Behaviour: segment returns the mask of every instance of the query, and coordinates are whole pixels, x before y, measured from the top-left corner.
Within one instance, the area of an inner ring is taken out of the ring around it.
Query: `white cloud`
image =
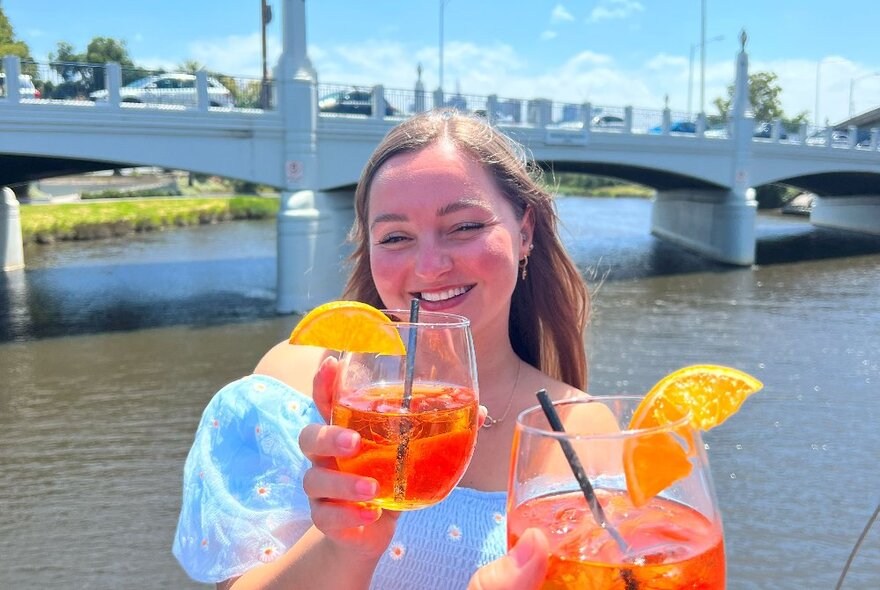
[[[541,96],[560,102],[580,103],[588,100],[598,106],[632,106],[638,109],[662,110],[664,95],[669,94],[671,109],[679,111],[687,110],[689,69],[688,57],[658,53],[633,66],[622,66],[609,54],[585,51],[559,56],[555,63],[543,64],[539,71],[528,55],[504,43],[485,44],[449,42],[444,51],[444,86],[451,92],[458,84],[464,94],[526,99]],[[416,66],[421,62],[425,87],[432,90],[437,87],[439,63],[436,45],[432,43],[414,47],[389,40],[373,40],[342,45],[309,45],[309,54],[321,82],[366,85],[382,84],[391,89],[412,89],[417,78]],[[259,77],[260,73],[260,36],[256,35],[201,39],[190,44],[188,55],[211,69],[237,76]],[[774,71],[779,77],[784,111],[790,115],[809,110],[811,120],[815,108],[816,62],[800,59],[768,62],[752,61],[750,71]],[[838,58],[826,58],[821,67],[820,116],[835,122],[845,118],[848,112],[850,79],[872,74],[871,68]],[[734,59],[707,62],[704,99],[707,112],[713,113],[715,97],[725,97],[734,76]],[[880,75],[856,81],[853,100],[856,113],[876,105],[873,98],[880,94]],[[179,62],[158,56],[138,56],[134,60],[147,67],[175,68]],[[699,69],[694,68],[691,92],[691,106],[694,113],[699,109]],[[280,54],[280,40],[270,36],[268,40],[269,65],[274,67]]]
[[[636,13],[645,11],[642,3],[636,0],[601,0],[600,4],[591,11],[588,22],[599,22],[604,20],[623,19],[628,18]]]
[[[569,22],[574,21],[573,15],[561,4],[557,4],[553,9],[551,15],[551,21],[556,23],[561,22]]]
[[[645,65],[650,70],[659,70],[666,69],[671,67],[675,68],[680,67],[683,65],[688,65],[688,59],[682,56],[676,56],[662,53],[650,59]]]
[[[546,30],[541,33],[540,38],[543,40],[551,40],[557,37],[558,33],[556,31],[550,30]]]

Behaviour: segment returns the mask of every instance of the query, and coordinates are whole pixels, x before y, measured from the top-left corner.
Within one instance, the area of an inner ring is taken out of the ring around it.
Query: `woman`
[[[336,458],[357,454],[361,440],[355,432],[327,424],[336,360],[312,349],[281,343],[266,354],[251,376],[223,388],[206,410],[186,466],[183,507],[173,550],[193,578],[217,582],[219,588],[464,588],[476,569],[502,556],[505,548],[504,512],[508,465],[515,415],[535,403],[534,391],[544,387],[555,398],[577,394],[586,387],[586,363],[583,334],[589,311],[588,293],[580,275],[560,243],[553,200],[538,184],[521,148],[482,120],[449,111],[434,111],[407,120],[389,132],[366,165],[355,194],[353,271],[342,297],[386,308],[408,308],[411,297],[419,297],[422,310],[457,313],[471,319],[480,385],[480,397],[488,412],[470,465],[459,486],[445,501],[429,509],[399,514],[368,506],[377,489],[375,480],[336,471]]]

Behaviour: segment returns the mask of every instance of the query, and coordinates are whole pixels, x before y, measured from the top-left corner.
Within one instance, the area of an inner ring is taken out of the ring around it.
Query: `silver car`
[[[121,101],[131,103],[168,104],[187,106],[197,106],[196,76],[191,74],[177,73],[151,75],[120,88]],[[208,77],[208,93],[209,105],[213,107],[234,107],[234,98],[231,92],[215,78]],[[91,100],[100,101],[106,101],[108,97],[108,90],[99,90],[89,94]]]
[[[41,98],[41,92],[36,88],[30,75],[20,74],[19,77],[19,91],[21,99],[34,99]],[[0,96],[6,97],[6,77],[5,73],[0,72]]]

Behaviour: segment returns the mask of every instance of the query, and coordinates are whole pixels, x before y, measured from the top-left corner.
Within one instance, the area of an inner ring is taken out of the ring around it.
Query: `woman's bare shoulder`
[[[551,399],[557,400],[583,396],[588,394],[575,387],[552,377],[532,366],[526,365],[528,368],[528,375],[524,374],[522,380],[525,386],[534,391],[541,389],[546,390]]]
[[[307,396],[312,396],[312,382],[318,367],[327,354],[326,350],[318,347],[291,345],[286,340],[272,347],[262,358],[254,369],[253,373],[269,376],[279,380]]]

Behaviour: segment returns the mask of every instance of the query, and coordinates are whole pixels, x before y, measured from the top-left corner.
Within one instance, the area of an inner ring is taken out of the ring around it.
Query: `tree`
[[[37,68],[31,56],[29,46],[24,42],[17,39],[12,25],[6,16],[1,6],[0,8],[0,57],[11,55],[18,56],[22,61],[22,73],[36,77],[37,72]]]
[[[57,72],[64,82],[53,88],[51,94],[52,98],[67,98],[87,96],[91,92],[105,88],[105,71],[104,64],[112,62],[120,64],[122,68],[122,84],[126,85],[149,74],[149,70],[136,66],[130,56],[125,41],[107,37],[94,37],[88,45],[85,52],[79,54],[71,43],[63,41],[57,43],[55,52],[50,53],[51,67]]]
[[[782,89],[777,82],[778,76],[771,72],[757,72],[749,75],[749,97],[753,110],[755,121],[764,122],[771,122],[778,118],[783,120],[785,127],[792,130],[807,120],[807,112],[804,111],[791,118],[786,118],[781,105],[780,96]],[[714,103],[719,112],[718,116],[725,122],[728,118],[736,87],[732,84],[727,87],[727,99],[719,97],[715,99]]]
[[[791,118],[786,118],[781,105],[780,96],[782,89],[777,82],[778,77],[775,73],[767,72],[757,72],[749,75],[749,97],[756,122],[771,122],[777,119],[781,119],[784,128],[790,133],[796,131],[800,124],[807,121],[807,112],[804,111]],[[771,184],[763,186],[755,187],[757,200],[759,208],[776,208],[781,206],[794,195],[786,186],[779,184]],[[714,103],[719,112],[719,117],[725,122],[728,118],[735,90],[734,85],[729,85],[727,99],[716,98]]]

